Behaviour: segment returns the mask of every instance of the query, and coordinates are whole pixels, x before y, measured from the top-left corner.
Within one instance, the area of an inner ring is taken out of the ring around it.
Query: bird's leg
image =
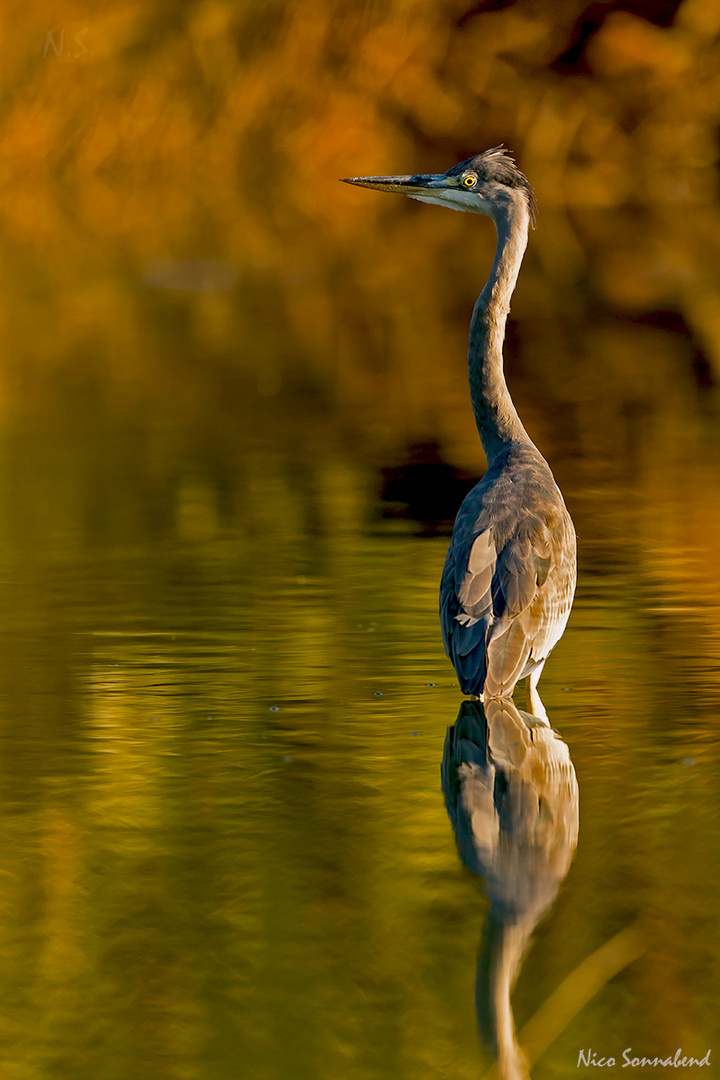
[[[528,676],[525,681],[526,693],[526,701],[527,709],[532,715],[548,724],[549,720],[544,706],[537,690],[537,685],[544,665],[540,665],[533,673]]]

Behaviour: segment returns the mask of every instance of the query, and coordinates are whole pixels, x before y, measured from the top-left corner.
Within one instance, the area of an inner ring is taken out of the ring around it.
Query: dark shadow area
[[[438,442],[429,441],[412,445],[407,448],[405,460],[400,464],[381,468],[382,482],[380,492],[382,518],[415,521],[424,535],[450,534],[457,511],[464,498],[477,482],[478,477],[471,477],[444,460]]]
[[[560,75],[588,74],[591,70],[587,58],[587,47],[590,40],[601,28],[609,16],[618,11],[626,12],[647,21],[652,25],[665,28],[673,25],[681,0],[607,0],[598,0],[587,5],[577,19],[572,29],[568,46],[548,67]]]

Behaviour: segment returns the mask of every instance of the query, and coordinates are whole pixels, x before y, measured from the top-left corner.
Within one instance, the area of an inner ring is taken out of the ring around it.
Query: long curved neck
[[[529,215],[524,197],[520,196],[497,208],[494,218],[498,237],[496,252],[490,276],[475,306],[471,323],[468,362],[472,406],[483,447],[489,464],[506,445],[515,442],[531,443],[510,396],[504,376],[502,350],[511,297],[515,287],[528,238]]]

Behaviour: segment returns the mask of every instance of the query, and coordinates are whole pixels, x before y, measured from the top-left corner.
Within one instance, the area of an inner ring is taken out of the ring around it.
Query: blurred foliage
[[[469,223],[359,194],[336,183],[338,176],[377,171],[443,170],[457,158],[502,141],[513,148],[536,187],[542,214],[518,300],[518,319],[540,312],[582,318],[596,305],[631,315],[659,309],[677,311],[715,371],[720,360],[720,302],[714,270],[720,250],[717,128],[720,121],[719,0],[645,1],[626,11],[614,3],[436,3],[429,0],[343,4],[322,0],[266,5],[199,0],[172,4],[64,4],[61,23],[52,6],[5,4],[0,177],[3,240],[12,247],[8,290],[31,287],[45,332],[31,342],[35,356],[78,346],[90,329],[113,334],[117,363],[132,364],[142,303],[133,284],[150,258],[217,255],[237,268],[246,306],[259,308],[265,333],[278,313],[290,324],[299,354],[291,358],[331,379],[341,400],[377,390],[377,364],[398,381],[413,359],[424,377],[439,357],[461,355],[463,316],[484,272],[474,248],[491,250],[491,237]],[[221,296],[188,304],[192,328],[211,341],[259,330],[245,326]],[[456,338],[448,335],[448,316],[455,314]],[[258,351],[248,350],[243,362],[252,366]]]
[[[161,4],[4,5],[0,123],[0,316],[5,344],[0,379],[9,426],[57,430],[61,454],[78,458],[60,482],[84,485],[75,500],[99,502],[88,487],[99,465],[84,450],[115,427],[135,430],[134,462],[116,463],[144,471],[155,493],[147,506],[121,512],[170,514],[205,467],[225,490],[222,512],[242,498],[237,461],[247,458],[249,441],[272,428],[279,450],[313,461],[321,445],[381,465],[402,465],[408,445],[432,440],[451,464],[476,475],[484,465],[467,400],[465,357],[468,317],[493,253],[492,227],[480,220],[348,188],[336,179],[357,173],[444,169],[458,158],[501,141],[512,148],[536,187],[541,211],[516,294],[507,350],[510,378],[523,418],[563,480],[582,492],[601,461],[608,479],[650,493],[650,517],[669,471],[705,470],[702,485],[718,486],[712,435],[720,361],[718,126],[720,122],[720,0],[640,0],[634,4],[524,1],[505,3],[368,2],[345,5],[327,0],[267,4],[201,0]],[[118,507],[95,508],[91,520],[117,516]],[[688,501],[688,488],[680,474],[678,498]]]

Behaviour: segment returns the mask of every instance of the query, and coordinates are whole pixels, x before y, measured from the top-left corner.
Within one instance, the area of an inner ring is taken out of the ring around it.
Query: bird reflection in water
[[[485,701],[462,701],[455,725],[447,730],[442,763],[442,788],[462,863],[483,879],[490,902],[479,949],[476,988],[476,1006],[480,1039],[496,1058],[502,1080],[520,1080],[529,1076],[528,1064],[516,1038],[510,996],[534,928],[551,905],[570,866],[578,837],[579,803],[577,780],[567,745],[545,720],[518,710],[510,697]]]

